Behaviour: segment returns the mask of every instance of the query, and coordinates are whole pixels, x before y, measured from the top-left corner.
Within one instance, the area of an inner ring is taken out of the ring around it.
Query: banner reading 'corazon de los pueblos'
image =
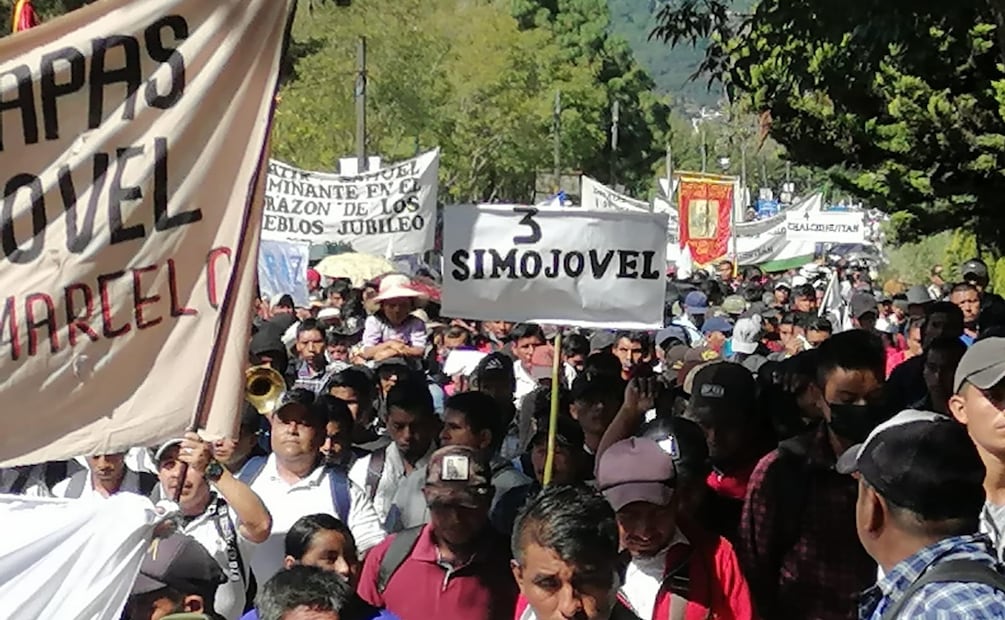
[[[0,179],[5,191],[0,217],[0,406],[0,463],[26,463],[123,450],[180,434],[201,411],[209,434],[229,433],[240,409],[265,179],[266,143],[284,33],[293,0],[105,0],[0,42]]]
[[[371,172],[348,176],[302,171],[277,161],[270,161],[262,239],[302,241],[318,244],[326,242],[345,243],[355,251],[383,256],[391,254],[402,255],[420,253],[433,248],[436,219],[439,149],[415,158]]]

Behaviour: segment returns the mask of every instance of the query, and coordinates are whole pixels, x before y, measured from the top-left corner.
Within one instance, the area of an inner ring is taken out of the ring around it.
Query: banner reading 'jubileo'
[[[277,161],[270,161],[262,239],[301,241],[313,243],[340,242],[351,246],[354,251],[383,256],[389,254],[402,255],[420,253],[433,248],[435,232],[439,149],[410,160],[358,175],[346,176],[300,170]]]
[[[667,215],[618,211],[581,211],[527,207],[478,206],[448,206],[444,212],[444,236],[443,315],[483,320],[532,321],[564,325],[634,329],[657,329],[662,327],[665,293],[666,239]]]
[[[0,39],[0,179],[5,192],[0,217],[0,446],[0,464],[36,463],[81,455],[113,453],[180,435],[198,416],[210,436],[230,435],[241,408],[265,180],[267,140],[283,41],[293,0],[104,0],[23,33]]]

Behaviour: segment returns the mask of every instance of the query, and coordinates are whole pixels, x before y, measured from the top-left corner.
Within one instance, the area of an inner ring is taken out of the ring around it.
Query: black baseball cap
[[[142,561],[140,569],[132,588],[131,595],[145,594],[169,587],[184,595],[197,594],[212,598],[218,586],[227,582],[227,577],[217,562],[199,542],[187,535],[176,532],[165,538],[155,538],[148,547]]]
[[[752,373],[742,365],[731,362],[719,362],[706,365],[698,370],[692,382],[688,407],[688,417],[701,423],[730,419],[744,418],[756,403],[756,382]]]
[[[685,479],[704,481],[711,471],[711,465],[707,440],[703,430],[694,422],[685,418],[664,415],[660,416],[645,424],[639,432],[639,436],[654,440],[672,456],[678,476]]]
[[[890,502],[932,520],[959,518],[972,518],[979,514],[985,500],[984,481],[986,470],[966,427],[940,414],[914,410],[905,410],[875,428],[864,442],[848,449],[838,460],[837,471],[847,474],[857,472],[878,493]]]

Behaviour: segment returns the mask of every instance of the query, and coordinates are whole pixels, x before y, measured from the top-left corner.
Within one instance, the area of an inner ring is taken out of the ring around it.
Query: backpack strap
[[[247,460],[236,476],[239,480],[249,486],[252,484],[262,471],[268,458],[264,456],[253,456]]]
[[[386,446],[371,453],[369,464],[366,474],[365,485],[368,496],[372,503],[376,495],[385,465],[387,446]]]
[[[900,599],[883,613],[880,620],[896,620],[907,604],[921,589],[930,584],[951,582],[983,584],[1005,594],[1005,577],[993,567],[981,561],[969,559],[950,560],[936,564],[924,572],[903,594]]]
[[[43,478],[47,491],[51,491],[52,487],[59,482],[67,478],[69,474],[69,465],[67,461],[53,461],[45,463],[44,472]]]
[[[90,477],[90,470],[84,469],[73,474],[69,479],[68,485],[64,495],[65,498],[80,498],[82,495],[86,485],[89,481]]]
[[[21,495],[27,486],[34,466],[19,466],[13,470],[17,472],[15,479],[9,488],[3,492],[15,495]],[[47,485],[50,490],[52,485]]]
[[[153,492],[159,486],[159,480],[157,476],[148,472],[137,472],[139,479],[137,492],[144,497],[152,497]]]
[[[391,541],[386,552],[379,565],[376,585],[378,592],[382,594],[385,590],[391,578],[398,568],[403,564],[414,548],[423,530],[424,524],[416,527],[407,529],[397,533]]]
[[[228,568],[227,566],[228,578],[231,582],[245,582],[245,571],[244,562],[239,549],[235,525],[230,516],[228,505],[224,499],[218,496],[207,508],[207,515],[213,522],[220,537],[224,540],[226,549]]]
[[[341,468],[335,467],[327,468],[335,512],[339,519],[347,526],[349,525],[349,514],[351,506],[350,488],[349,487],[350,483],[347,475]]]

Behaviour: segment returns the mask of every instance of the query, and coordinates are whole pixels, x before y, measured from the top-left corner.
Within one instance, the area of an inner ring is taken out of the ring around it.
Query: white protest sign
[[[308,307],[308,297],[306,271],[308,267],[309,245],[302,243],[262,240],[259,250],[258,269],[259,291],[270,298],[278,294],[290,294],[298,307]]]
[[[585,175],[581,177],[581,205],[584,210],[610,210],[644,212],[652,212],[649,204],[620,193]]]
[[[786,236],[791,241],[803,241],[817,243],[856,244],[865,243],[865,236],[866,230],[863,219],[864,214],[860,212],[818,211],[806,211],[802,213],[788,213],[786,217]]]
[[[283,40],[293,0],[105,0],[0,41],[0,178],[5,189],[0,225],[0,403],[0,464],[34,463],[88,454],[117,452],[180,435],[198,416],[210,437],[233,433],[235,415],[241,411],[265,179],[265,153]]]
[[[785,213],[768,218],[736,225],[737,257],[738,263],[742,265],[755,265],[814,254],[815,244],[811,242],[790,239],[786,233],[786,217],[802,217],[806,214],[818,211],[822,204],[822,194],[817,193],[803,200]]]
[[[435,232],[439,153],[438,149],[410,160],[358,175],[346,176],[304,171],[274,160],[270,162],[266,198],[266,209],[262,227],[262,239],[287,240],[313,243],[340,242],[351,246],[353,251],[383,256],[391,249],[394,255],[417,254],[433,248]]]
[[[532,321],[555,324],[622,329],[657,329],[662,326],[665,294],[666,240],[667,215],[613,211],[579,211],[543,209],[534,207],[454,206],[444,209],[444,232],[443,315],[480,320]]]

